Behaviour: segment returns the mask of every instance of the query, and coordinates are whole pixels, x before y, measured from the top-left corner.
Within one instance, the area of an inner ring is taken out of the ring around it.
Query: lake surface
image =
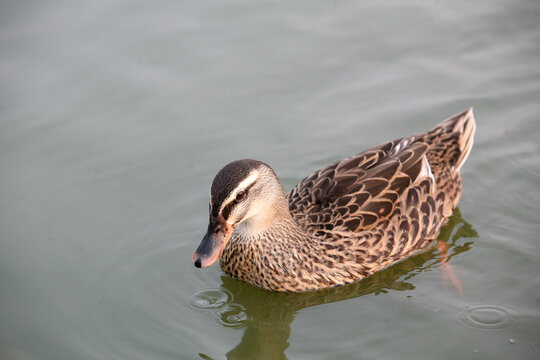
[[[6,1],[0,7],[0,359],[536,359],[540,357],[540,1],[343,1],[255,2],[245,1],[56,1]],[[248,157],[265,161],[275,169],[287,191],[306,175],[332,162],[388,140],[428,130],[446,118],[473,105],[478,129],[473,150],[462,170],[464,189],[459,207],[438,238],[449,246],[446,258],[436,247],[351,286],[304,294],[271,294],[225,276],[217,266],[202,270],[193,268],[191,256],[207,228],[209,187],[216,172],[230,161]]]

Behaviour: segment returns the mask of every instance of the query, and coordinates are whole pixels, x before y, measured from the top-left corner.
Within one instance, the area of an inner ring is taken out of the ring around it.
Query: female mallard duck
[[[210,192],[210,217],[207,233],[192,257],[195,267],[209,267],[220,257],[221,267],[227,274],[268,290],[295,292],[319,289],[346,284],[359,280],[420,251],[433,242],[458,202],[461,192],[460,169],[472,148],[475,124],[471,108],[446,120],[431,131],[391,141],[330,165],[310,175],[299,183],[286,195],[274,171],[265,163],[250,159],[235,161],[225,166],[215,177]]]

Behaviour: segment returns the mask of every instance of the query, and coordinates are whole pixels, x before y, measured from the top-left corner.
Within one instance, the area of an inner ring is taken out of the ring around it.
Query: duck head
[[[266,164],[256,160],[246,159],[232,162],[225,166],[215,177],[211,187],[209,209],[209,224],[205,236],[191,258],[196,268],[207,267],[215,263],[223,251],[234,230],[245,237],[249,238],[265,230],[275,219],[277,215],[286,212],[288,215],[288,206],[283,189],[274,171]]]

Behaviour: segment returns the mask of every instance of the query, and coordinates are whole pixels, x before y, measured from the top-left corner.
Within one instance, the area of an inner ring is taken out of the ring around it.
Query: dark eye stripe
[[[221,206],[224,202],[229,194],[234,191],[238,185],[260,167],[263,166],[270,168],[265,164],[259,161],[250,159],[244,159],[236,161],[230,163],[220,170],[213,180],[211,188],[211,193],[214,207],[212,209],[212,216],[217,217]]]
[[[225,220],[227,220],[232,210],[238,203],[236,200],[237,199],[234,199],[225,206],[222,212],[222,215]],[[246,197],[247,195],[249,190],[253,187],[255,183],[253,183],[243,190],[245,194]]]
[[[231,203],[230,203],[226,206],[225,207],[222,212],[222,215],[225,220],[227,220],[229,216],[232,209],[236,204],[233,200]]]

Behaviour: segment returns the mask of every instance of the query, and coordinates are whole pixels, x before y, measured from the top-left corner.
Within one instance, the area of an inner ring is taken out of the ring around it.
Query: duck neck
[[[283,291],[294,291],[297,272],[304,268],[302,258],[311,253],[318,253],[313,238],[296,224],[288,210],[275,208],[273,213],[268,213],[263,216],[257,216],[241,223],[234,230],[229,241],[220,257],[220,264],[223,271],[235,278],[240,279],[265,289]]]
[[[245,220],[236,227],[235,232],[237,237],[245,239],[256,238],[261,238],[266,236],[270,233],[274,232],[279,229],[284,227],[289,228],[294,231],[298,227],[291,215],[288,208],[288,204],[285,198],[283,198],[267,207],[262,211],[248,219]]]
[[[298,274],[306,271],[311,272],[315,269],[311,268],[310,254],[319,254],[320,250],[315,238],[299,226],[292,217],[286,204],[275,203],[271,206],[268,206],[266,211],[260,213],[244,221],[235,228],[228,243],[220,257],[220,263],[222,270],[231,276],[269,290],[286,291],[298,291]]]

